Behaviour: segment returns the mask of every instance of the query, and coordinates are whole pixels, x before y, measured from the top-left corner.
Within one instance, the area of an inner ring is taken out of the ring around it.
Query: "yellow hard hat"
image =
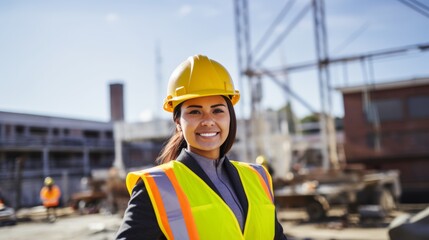
[[[50,177],[46,177],[44,181],[44,184],[47,185],[53,185],[54,184],[54,180]]]
[[[240,95],[239,91],[235,90],[233,82],[228,72],[221,64],[202,55],[196,55],[189,58],[178,66],[173,72],[169,80],[167,92],[167,97],[165,98],[163,107],[165,111],[172,112],[176,106],[186,100],[199,97],[219,95],[227,96],[231,101],[233,105],[239,101]]]

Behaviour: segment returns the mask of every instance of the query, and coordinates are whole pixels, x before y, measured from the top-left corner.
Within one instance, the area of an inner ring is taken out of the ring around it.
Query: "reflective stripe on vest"
[[[248,212],[243,234],[234,214],[222,199],[200,178],[182,163],[176,161],[172,161],[163,165],[143,171],[130,173],[127,177],[127,187],[130,192],[140,177],[144,181],[154,208],[159,226],[167,239],[274,239],[275,217],[274,206],[272,202],[272,195],[269,175],[259,165],[255,166],[231,161],[238,172],[248,199]]]
[[[145,183],[150,199],[155,203],[153,205],[159,226],[167,239],[199,239],[195,224],[193,219],[191,210],[187,199],[179,185],[172,169],[168,164],[167,164],[138,172],[138,175],[143,174],[141,177]],[[133,187],[139,177],[132,173],[127,176],[127,188],[131,194],[130,182],[134,182]]]
[[[263,184],[264,190],[268,193],[273,203],[274,201],[274,199],[272,185],[272,181],[270,177],[268,177],[269,175],[267,171],[262,165],[254,164],[249,164],[249,166],[250,166],[257,171],[264,182],[263,183],[261,182],[262,186]]]

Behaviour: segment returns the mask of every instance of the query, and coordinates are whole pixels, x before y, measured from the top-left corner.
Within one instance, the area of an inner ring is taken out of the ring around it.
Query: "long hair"
[[[169,139],[165,146],[164,146],[156,160],[156,163],[161,164],[166,163],[177,158],[183,148],[187,148],[187,143],[184,138],[182,130],[181,132],[175,127],[174,133]],[[227,137],[225,141],[220,147],[220,157],[223,157],[231,148],[235,140],[237,127],[237,123],[236,118],[235,111],[230,99],[228,97],[222,96],[225,100],[227,105],[230,116],[230,121],[229,132]],[[173,111],[173,120],[176,124],[178,122],[181,115],[181,107],[183,103],[178,104]]]

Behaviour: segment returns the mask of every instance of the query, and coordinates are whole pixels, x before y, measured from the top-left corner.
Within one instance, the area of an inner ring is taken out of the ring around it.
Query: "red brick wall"
[[[429,96],[429,85],[425,86],[411,87],[400,89],[370,91],[370,96],[372,100],[389,99],[394,98],[403,100],[403,120],[381,122],[380,128],[381,144],[381,149],[378,151],[368,144],[368,135],[372,134],[377,135],[373,124],[367,121],[363,109],[362,93],[356,93],[344,94],[344,107],[345,111],[344,122],[345,144],[345,153],[348,161],[354,161],[363,160],[371,158],[401,158],[423,156],[429,157],[429,118],[413,119],[408,115],[407,100],[410,96],[420,96],[422,95]]]

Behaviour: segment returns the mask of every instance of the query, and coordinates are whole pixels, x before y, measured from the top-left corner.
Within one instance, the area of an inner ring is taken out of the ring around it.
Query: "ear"
[[[182,129],[180,124],[176,124],[176,129],[179,133],[180,131],[181,133]]]

